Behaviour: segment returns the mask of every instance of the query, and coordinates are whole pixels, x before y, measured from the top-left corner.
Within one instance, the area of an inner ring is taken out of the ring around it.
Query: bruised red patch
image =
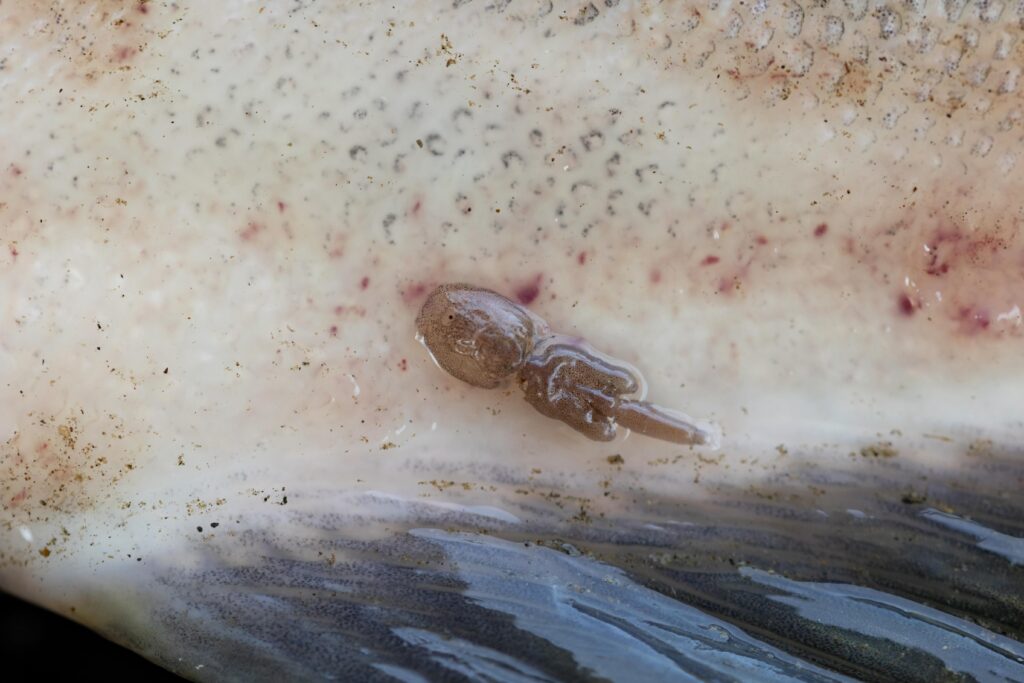
[[[990,327],[991,321],[987,311],[974,307],[968,306],[960,308],[957,313],[956,318],[960,325],[961,331],[971,335],[983,332]]]
[[[524,305],[528,305],[538,298],[540,291],[540,284],[541,276],[537,275],[532,283],[521,286],[515,291],[515,295],[518,301]]]
[[[897,302],[898,309],[901,314],[907,317],[911,316],[915,313],[916,307],[914,303],[907,294],[904,293],[899,295]]]
[[[330,336],[333,337],[337,337],[339,332],[339,329],[337,325],[332,325],[329,329]]]
[[[755,239],[756,244],[763,246],[768,244],[768,238],[763,235],[758,235]]]
[[[287,208],[287,204],[281,200],[277,201],[277,206],[279,213],[283,213],[285,212]]]
[[[652,284],[656,284],[660,283],[662,278],[662,272],[658,269],[652,269],[649,274],[649,279]]]
[[[403,300],[407,303],[412,303],[423,297],[427,290],[427,285],[423,283],[416,283],[405,288],[402,292]]]
[[[15,164],[10,164],[9,168],[11,175],[17,177],[22,175],[23,171],[19,166]]]
[[[719,263],[720,259],[718,256],[713,255],[709,255],[704,258],[701,262],[701,266],[706,266],[713,265]]]
[[[364,276],[360,281],[360,288],[361,290],[365,290],[369,287],[370,280],[368,276]]]
[[[9,251],[12,258],[13,259],[17,259],[20,253],[16,246],[12,244],[13,245],[9,245]]]
[[[263,225],[255,221],[250,221],[244,229],[239,234],[242,240],[246,241],[250,241],[253,239],[264,229]]]
[[[338,305],[334,307],[334,315],[340,316],[349,314],[353,314],[359,317],[365,317],[366,313],[366,309],[362,306],[352,306]]]
[[[821,238],[826,234],[828,230],[828,226],[824,223],[819,223],[815,228],[813,233],[815,237]]]
[[[398,364],[398,368],[403,372],[407,370],[408,365],[407,360],[406,358],[402,358],[399,362]]]
[[[24,487],[16,494],[10,499],[9,503],[9,507],[15,507],[19,505],[26,500],[28,493],[28,488]]]
[[[587,261],[587,252],[582,251],[577,254],[577,261],[580,266],[585,265]]]
[[[130,46],[120,46],[115,49],[112,58],[114,62],[119,63],[124,62],[131,58],[138,52],[137,48]]]

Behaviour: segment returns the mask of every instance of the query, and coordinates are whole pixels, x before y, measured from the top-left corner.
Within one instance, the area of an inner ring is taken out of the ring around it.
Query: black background
[[[22,671],[33,680],[45,680],[51,677],[82,677],[85,681],[138,676],[142,680],[157,682],[182,681],[132,652],[108,641],[89,630],[64,618],[0,592],[0,662],[4,663],[6,670]]]

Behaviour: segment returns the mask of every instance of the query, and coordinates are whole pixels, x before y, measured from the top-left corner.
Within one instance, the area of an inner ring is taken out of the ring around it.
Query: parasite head
[[[544,326],[543,321],[512,301],[490,290],[466,284],[445,284],[438,287],[429,295],[416,320],[418,338],[426,347],[439,367],[461,380],[477,387],[494,388],[519,371],[533,350],[537,336]]]

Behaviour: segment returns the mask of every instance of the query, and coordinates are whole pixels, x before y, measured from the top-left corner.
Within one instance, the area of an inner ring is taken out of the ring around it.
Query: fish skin
[[[403,513],[363,526],[337,525],[355,539],[379,540],[421,501],[499,510],[538,529],[576,529],[594,519],[659,518],[676,501],[714,502],[724,485],[758,488],[778,473],[841,463],[868,477],[880,467],[871,453],[898,453],[898,461],[953,479],[977,466],[967,454],[987,444],[1010,459],[1001,481],[975,480],[994,500],[1020,482],[1019,459],[1024,265],[1019,194],[1021,9],[996,3],[962,9],[951,3],[900,6],[715,3],[687,8],[649,3],[488,3],[412,3],[382,14],[375,6],[266,3],[4,3],[0,23],[13,39],[0,81],[2,121],[13,132],[0,151],[0,407],[0,586],[103,631],[141,616],[116,592],[168,573],[246,559],[245,532],[275,531],[274,544],[286,548],[312,518],[360,515],[359,494],[383,491]],[[653,401],[718,421],[725,431],[721,455],[626,440],[609,451],[541,419],[514,396],[468,388],[437,371],[413,339],[415,313],[434,284],[465,280],[500,291],[646,373]],[[607,456],[622,454],[624,475],[608,483]]]

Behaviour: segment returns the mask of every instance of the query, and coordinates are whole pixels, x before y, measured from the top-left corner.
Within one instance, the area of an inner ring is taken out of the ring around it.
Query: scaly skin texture
[[[575,517],[533,486],[587,500],[585,516],[622,514],[656,497],[713,497],[715,476],[745,485],[792,464],[767,457],[778,443],[827,464],[884,438],[906,458],[955,469],[972,439],[1013,440],[1022,434],[1024,262],[1021,203],[1023,4],[926,2],[888,6],[847,3],[465,2],[360,3],[26,2],[0,4],[0,117],[6,130],[0,150],[0,585],[88,623],[106,624],[114,576],[142,576],[160,564],[188,565],[203,546],[242,554],[234,534],[253,525],[288,537],[293,512],[353,514],[350,492],[381,491],[398,499],[495,505],[527,519]],[[416,313],[434,285],[464,280],[528,305],[556,328],[646,370],[653,401],[709,417],[723,426],[723,456],[701,476],[667,462],[690,451],[641,439],[601,447],[538,415],[515,395],[480,391],[438,372],[414,338]],[[603,461],[614,452],[626,460],[621,490],[602,497]],[[371,538],[387,534],[371,523],[350,532]],[[338,492],[337,501],[302,494],[312,489]]]

